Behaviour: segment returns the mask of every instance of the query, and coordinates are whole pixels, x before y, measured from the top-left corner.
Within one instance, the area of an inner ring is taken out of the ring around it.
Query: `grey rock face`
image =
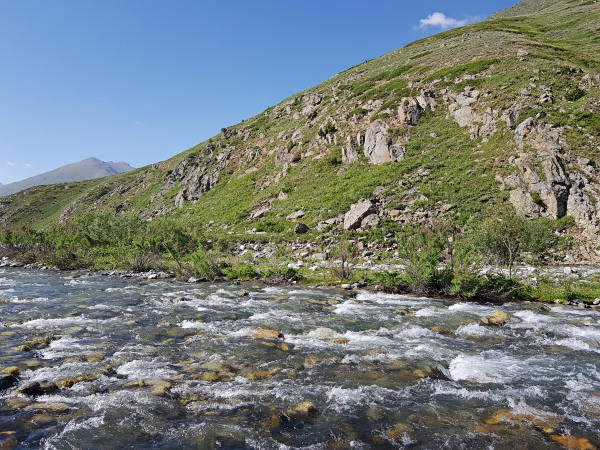
[[[286,220],[290,221],[294,221],[305,216],[306,213],[302,210],[299,210],[295,212],[290,214],[286,217]]]
[[[585,172],[590,175],[594,175],[596,172],[595,163],[590,160],[586,158],[581,157],[577,157],[577,162],[580,168]]]
[[[414,98],[403,98],[401,101],[401,105],[398,109],[398,114],[399,120],[403,125],[410,126],[416,126],[421,116],[421,107],[418,101]]]
[[[467,106],[463,106],[463,107],[457,110],[454,114],[454,120],[458,123],[460,127],[464,127],[470,125],[474,120],[475,116],[475,112],[471,107]]]
[[[546,216],[553,219],[557,219],[565,216],[567,209],[568,191],[567,187],[560,185],[554,185],[549,182],[542,182],[530,188],[538,192],[546,208]]]
[[[268,207],[263,207],[255,210],[251,212],[249,216],[249,220],[252,220],[264,217],[265,213],[271,210],[271,208],[267,206]]]
[[[567,214],[572,217],[578,225],[586,227],[585,226],[593,225],[595,217],[595,210],[593,206],[590,202],[589,197],[584,193],[576,189],[570,189],[567,205]]]
[[[361,229],[366,230],[367,230],[378,225],[380,221],[380,218],[378,214],[370,214],[363,219],[361,223]]]
[[[349,230],[354,230],[360,228],[363,219],[369,215],[373,214],[377,214],[377,210],[374,204],[370,200],[366,199],[360,199],[357,203],[352,205],[350,211],[347,212],[344,217],[344,229]]]
[[[282,166],[291,164],[293,161],[294,157],[293,153],[287,150],[287,148],[286,148],[277,153],[275,158],[275,162],[276,166]]]
[[[510,192],[510,201],[518,214],[524,217],[532,220],[539,219],[541,215],[540,213],[541,209],[539,205],[534,202],[530,193],[526,189],[522,188],[518,188]]]
[[[381,120],[376,120],[369,129],[366,134],[365,141],[364,152],[370,163],[375,164],[382,164],[388,162],[396,162],[403,159],[405,151],[404,147],[392,145],[388,133],[388,127],[386,123]]]
[[[536,131],[538,126],[538,122],[533,118],[529,117],[516,127],[515,132],[518,135],[522,136],[526,136]]]
[[[184,188],[178,193],[176,199],[175,198],[175,203],[176,207],[181,208],[183,208],[185,201],[185,197],[187,190]]]
[[[348,164],[352,163],[357,162],[359,157],[358,153],[354,147],[352,143],[351,137],[349,136],[345,144],[342,148],[342,161],[344,164]]]

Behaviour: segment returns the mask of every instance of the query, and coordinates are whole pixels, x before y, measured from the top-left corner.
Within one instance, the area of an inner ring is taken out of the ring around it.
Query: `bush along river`
[[[542,448],[592,449],[600,447],[600,311],[556,305],[548,306],[532,303],[483,304],[312,286],[259,287],[251,283],[190,284],[161,280],[140,280],[94,275],[72,278],[66,273],[0,268],[0,387],[0,449],[113,449],[117,448],[286,449],[533,449]]]

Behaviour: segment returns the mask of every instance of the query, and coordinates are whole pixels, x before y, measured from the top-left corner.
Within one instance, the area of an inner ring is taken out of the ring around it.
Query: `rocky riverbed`
[[[246,449],[431,448],[597,448],[600,444],[600,375],[597,356],[600,352],[600,310],[528,303],[481,304],[316,286],[261,287],[248,283],[189,284],[167,279],[133,279],[93,274],[73,278],[65,273],[4,268],[0,270],[0,340],[1,344],[0,439],[1,448],[176,448],[181,447]]]

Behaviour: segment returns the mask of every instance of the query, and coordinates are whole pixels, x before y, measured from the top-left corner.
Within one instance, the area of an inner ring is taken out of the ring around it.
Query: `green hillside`
[[[599,227],[596,202],[600,197],[595,163],[600,161],[600,5],[592,1],[571,0],[551,1],[525,0],[485,21],[440,33],[351,68],[236,125],[223,129],[221,134],[167,160],[128,173],[87,182],[38,187],[0,200],[0,225],[7,227],[33,224],[38,230],[57,222],[68,223],[84,214],[104,212],[135,217],[144,221],[169,218],[178,223],[211,223],[212,235],[250,240],[297,239],[294,230],[297,220],[285,217],[300,210],[301,220],[311,229],[302,239],[335,236],[346,227],[336,219],[360,199],[371,198],[377,221],[360,224],[361,230],[373,236],[412,225],[430,225],[443,217],[465,232],[499,209],[510,207],[525,218],[554,221],[570,215],[576,227],[561,227],[582,245],[579,256],[594,260]]]

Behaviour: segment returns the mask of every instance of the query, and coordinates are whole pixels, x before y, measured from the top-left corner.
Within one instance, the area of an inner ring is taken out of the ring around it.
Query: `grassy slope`
[[[223,171],[219,183],[196,204],[187,203],[183,209],[174,211],[175,217],[193,215],[242,230],[255,227],[266,230],[291,228],[284,218],[289,213],[302,208],[308,213],[304,220],[310,225],[345,212],[358,198],[371,196],[375,186],[386,186],[385,194],[393,205],[401,206],[405,195],[418,193],[427,196],[429,200],[413,204],[413,209],[433,209],[438,201],[458,205],[456,219],[463,222],[476,217],[490,205],[504,201],[508,194],[499,190],[493,176],[515,170],[507,165],[508,156],[518,154],[501,122],[499,132],[487,143],[469,140],[468,129],[460,129],[447,115],[447,105],[426,117],[410,131],[407,158],[401,163],[376,166],[360,161],[338,176],[339,165],[329,162],[329,157],[339,154],[341,146],[319,142],[314,151],[325,156],[317,161],[307,156],[290,168],[288,176],[276,183],[275,153],[288,144],[277,138],[281,131],[290,135],[301,127],[304,131],[305,148],[315,143],[318,128],[331,120],[336,122],[338,142],[360,130],[364,132],[370,124],[368,117],[354,124],[346,116],[357,108],[374,109],[368,101],[380,99],[396,108],[401,96],[417,94],[416,87],[450,88],[457,93],[468,84],[490,94],[479,106],[483,112],[487,107],[502,110],[517,102],[521,88],[527,87],[536,93],[544,86],[551,85],[557,95],[563,94],[582,78],[559,68],[576,67],[593,74],[600,74],[600,4],[577,1],[558,1],[539,16],[504,18],[485,21],[432,36],[345,71],[306,92],[323,93],[327,99],[320,105],[316,125],[309,130],[306,117],[272,119],[272,108],[238,125],[253,131],[249,141],[233,138],[226,142],[237,148],[228,168]],[[167,171],[175,168],[184,157],[204,154],[206,142],[159,164],[103,179],[71,184],[69,189],[59,186],[41,187],[4,199],[0,217],[4,224],[38,223],[41,227],[57,218],[69,204],[69,217],[91,208],[112,210],[125,203],[124,210],[135,212],[173,206],[179,186],[151,200],[160,188]],[[452,78],[434,84],[437,70],[491,58],[500,60],[486,71],[490,76],[455,84]],[[597,88],[575,103],[563,101],[547,107],[548,122],[577,125],[580,121],[575,114],[579,107],[600,97]],[[589,143],[584,130],[569,131],[570,151],[600,162],[600,151]],[[268,202],[273,206],[264,218],[249,223],[245,220],[252,209]],[[431,169],[430,177],[411,181],[405,177],[420,168]],[[254,149],[260,150],[260,159],[249,163],[244,159],[246,152]],[[528,61],[520,61],[516,51],[521,48],[529,51]],[[251,165],[258,168],[257,172],[241,176]],[[411,66],[402,75],[394,76],[394,70]],[[288,200],[276,200],[281,191],[288,193]],[[220,143],[221,135],[210,140]],[[414,83],[413,89],[406,87],[409,81]],[[529,86],[535,77],[536,88]],[[398,180],[407,182],[399,188]]]

